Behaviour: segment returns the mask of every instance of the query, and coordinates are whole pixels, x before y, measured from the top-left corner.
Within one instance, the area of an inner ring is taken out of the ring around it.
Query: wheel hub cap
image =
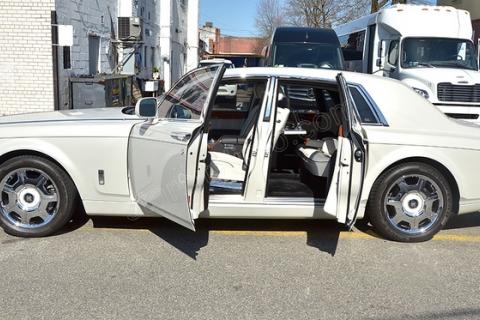
[[[27,186],[23,188],[18,192],[17,193],[17,201],[18,205],[22,210],[27,211],[32,211],[37,210],[39,206],[41,201],[41,196],[39,191],[35,187],[31,186]]]
[[[422,212],[424,208],[424,202],[423,197],[419,194],[415,192],[407,194],[403,197],[402,206],[405,213],[410,216],[415,217],[421,215]]]

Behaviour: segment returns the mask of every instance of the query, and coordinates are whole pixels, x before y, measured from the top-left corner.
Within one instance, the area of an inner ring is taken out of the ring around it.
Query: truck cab
[[[469,12],[462,10],[458,10],[452,7],[417,5],[395,5],[336,28],[344,54],[347,70],[374,74],[399,80],[403,82],[443,111],[447,115],[456,118],[475,121],[480,121],[480,76],[476,49],[472,41],[473,31]]]

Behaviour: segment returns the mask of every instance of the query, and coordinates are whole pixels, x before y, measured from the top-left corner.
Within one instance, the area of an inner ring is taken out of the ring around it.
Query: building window
[[[144,60],[143,58],[144,64],[144,68],[147,68],[147,63],[148,47],[146,46],[144,46]]]
[[[98,36],[93,35],[89,35],[88,39],[89,49],[89,73],[90,75],[94,75],[98,73],[99,72],[100,50],[100,37]]]
[[[71,64],[70,47],[68,46],[64,46],[63,49],[63,68],[66,69],[71,69]]]

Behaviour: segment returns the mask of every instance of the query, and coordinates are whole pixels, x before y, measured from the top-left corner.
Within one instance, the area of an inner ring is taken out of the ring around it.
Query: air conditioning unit
[[[118,17],[118,39],[124,41],[138,41],[142,39],[142,20],[138,17]]]

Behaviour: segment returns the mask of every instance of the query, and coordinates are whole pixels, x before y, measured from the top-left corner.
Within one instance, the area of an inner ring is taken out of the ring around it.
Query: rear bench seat
[[[313,176],[327,177],[329,176],[332,161],[332,157],[337,149],[337,139],[331,138],[325,138],[321,140],[310,140],[304,145],[299,146],[297,149],[297,153],[301,159],[306,170],[308,170]]]

